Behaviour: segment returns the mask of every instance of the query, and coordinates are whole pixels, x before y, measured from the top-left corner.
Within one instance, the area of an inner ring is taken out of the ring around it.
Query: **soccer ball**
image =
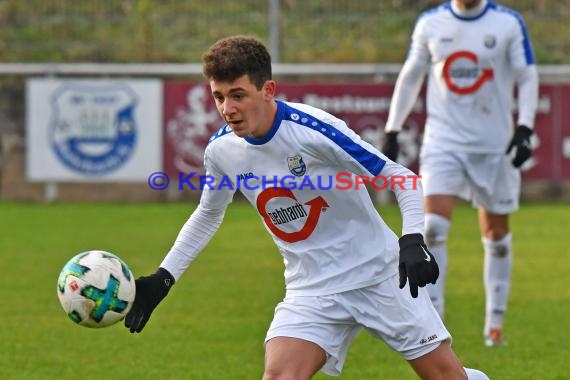
[[[62,307],[72,321],[82,326],[100,328],[112,325],[124,318],[134,302],[136,289],[133,275],[127,264],[114,254],[100,250],[91,250],[76,255],[64,266],[59,276],[57,284],[57,293]]]

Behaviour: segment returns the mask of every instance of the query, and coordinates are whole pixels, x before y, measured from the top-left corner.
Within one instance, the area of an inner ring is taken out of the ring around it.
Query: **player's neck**
[[[248,136],[256,139],[260,139],[265,137],[269,133],[273,126],[273,124],[277,115],[277,103],[272,100],[265,109],[266,112],[263,113],[263,120],[261,124],[262,126],[253,133]]]
[[[466,6],[458,1],[451,1],[451,6],[454,13],[462,17],[470,18],[478,16],[484,10],[487,5],[487,0],[481,0],[478,4],[471,6]]]

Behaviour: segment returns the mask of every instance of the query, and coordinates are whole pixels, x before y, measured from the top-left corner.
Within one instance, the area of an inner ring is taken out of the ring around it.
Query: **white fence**
[[[38,75],[51,76],[113,76],[117,75],[128,76],[158,76],[162,77],[177,76],[201,76],[203,66],[199,63],[177,64],[156,64],[146,63],[124,64],[78,63],[0,63],[0,76],[34,76]],[[338,76],[369,77],[379,80],[385,79],[392,80],[396,77],[401,68],[401,64],[327,64],[323,63],[311,64],[299,64],[273,63],[273,73],[277,76]],[[539,65],[538,69],[541,81],[570,81],[570,65]]]

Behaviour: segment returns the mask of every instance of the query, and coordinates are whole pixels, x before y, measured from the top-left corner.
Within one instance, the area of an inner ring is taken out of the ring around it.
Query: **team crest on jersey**
[[[497,41],[495,36],[493,35],[486,35],[484,38],[484,46],[490,49],[495,47]]]
[[[291,173],[294,175],[299,177],[304,175],[306,172],[306,165],[303,160],[303,159],[300,155],[296,155],[292,157],[287,157],[287,161],[288,167]]]

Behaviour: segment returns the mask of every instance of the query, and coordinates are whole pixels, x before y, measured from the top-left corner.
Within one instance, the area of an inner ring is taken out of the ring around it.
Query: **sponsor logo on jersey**
[[[315,229],[323,209],[330,207],[322,196],[315,197],[301,205],[291,190],[277,187],[275,188],[268,188],[264,190],[258,195],[256,204],[258,212],[262,217],[266,226],[275,236],[288,243],[293,243],[305,240],[312,234]],[[291,232],[282,230],[279,226],[303,218],[305,219],[305,223],[299,230]],[[289,207],[273,208],[268,207],[268,203],[272,200],[278,198],[290,199],[294,202]],[[305,208],[308,208],[308,213]]]
[[[122,85],[96,86],[81,86],[73,84],[63,86],[55,95],[53,101],[53,110],[54,117],[51,124],[51,145],[56,155],[63,164],[74,171],[85,174],[96,175],[112,172],[122,166],[133,154],[136,140],[137,128],[134,115],[137,103],[136,94],[127,86]]]
[[[497,40],[495,36],[493,35],[487,35],[485,36],[484,37],[484,46],[490,49],[494,48],[496,45]]]
[[[246,172],[248,173],[242,173],[237,175],[236,179],[239,181],[244,180],[248,178],[253,178],[254,176],[255,175],[251,172]]]
[[[267,210],[267,214],[269,215],[272,221],[276,225],[278,225],[286,223],[308,216],[308,215],[304,207],[300,203],[296,203],[291,206],[286,208],[282,207],[272,210]]]
[[[460,95],[466,95],[474,93],[482,87],[486,81],[493,80],[494,74],[492,68],[481,68],[478,64],[478,58],[475,53],[468,51],[458,51],[448,56],[443,67],[442,74],[445,82],[450,91]],[[471,83],[467,85],[461,85],[466,80],[470,80]],[[467,60],[468,65],[462,63]]]
[[[426,338],[424,338],[420,340],[420,344],[425,344],[434,341],[436,338],[437,340],[437,334],[434,334]]]
[[[287,162],[289,170],[292,174],[298,177],[303,176],[306,172],[306,165],[303,160],[303,159],[300,155],[296,155],[292,157],[287,157]]]

